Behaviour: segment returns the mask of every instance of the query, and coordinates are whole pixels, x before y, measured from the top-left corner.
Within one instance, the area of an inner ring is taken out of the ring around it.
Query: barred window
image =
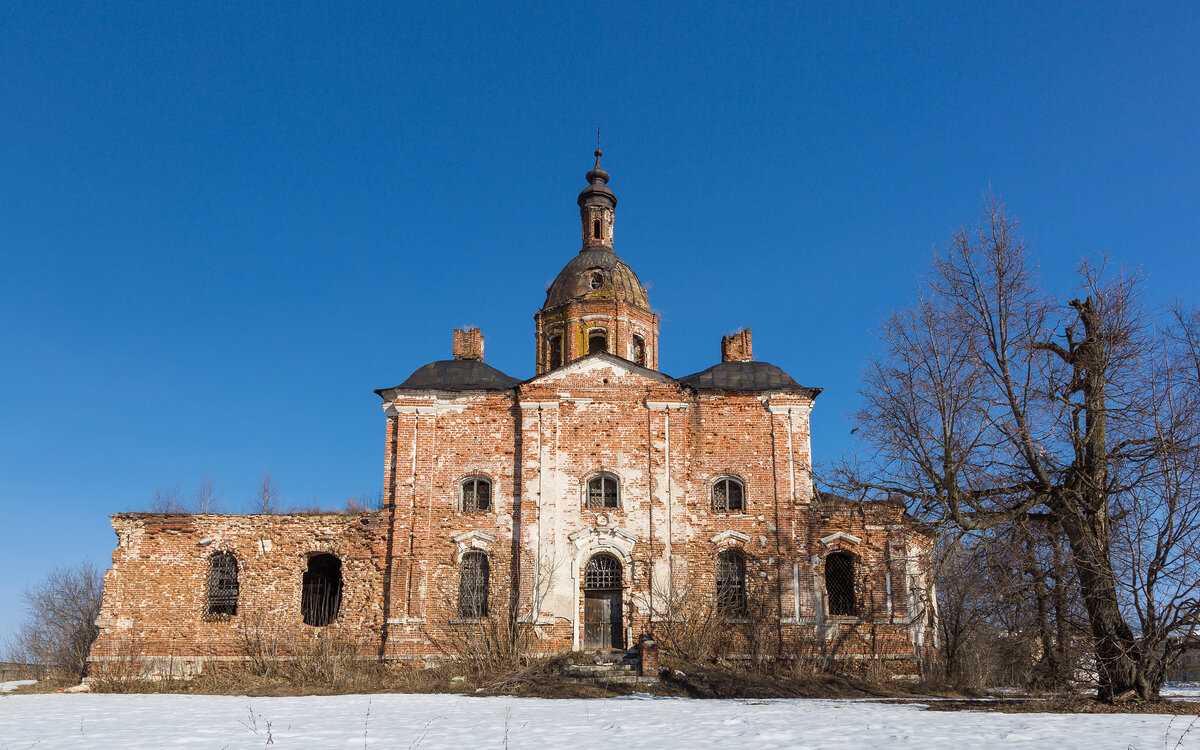
[[[741,618],[747,616],[746,579],[746,567],[745,558],[736,551],[728,550],[718,554],[716,570],[716,602],[718,612],[725,617]]]
[[[460,566],[459,605],[459,616],[465,618],[479,618],[486,617],[488,613],[488,592],[490,567],[487,555],[479,551],[469,551],[464,554]]]
[[[549,338],[549,368],[552,369],[559,367],[563,364],[563,356],[562,335],[554,335]]]
[[[827,555],[825,562],[825,584],[829,616],[857,616],[857,608],[855,592],[855,562],[853,556],[847,553],[840,552]]]
[[[740,512],[745,510],[744,495],[744,486],[743,481],[735,477],[721,477],[712,485],[712,510],[717,511],[733,511]]]
[[[461,490],[461,507],[463,512],[486,512],[491,510],[491,483],[488,478],[480,476],[472,476],[462,481],[460,486]]]
[[[584,589],[611,589],[622,588],[622,574],[620,562],[612,555],[601,553],[592,557],[585,566],[584,577]]]
[[[619,490],[618,481],[615,475],[608,473],[600,473],[588,480],[587,487],[586,507],[592,509],[619,508]]]
[[[303,622],[308,625],[317,626],[327,626],[335,620],[339,612],[343,586],[340,558],[328,553],[312,554],[308,559],[308,568],[303,575],[301,605]]]
[[[206,615],[236,615],[239,589],[237,560],[232,553],[219,552],[211,556],[209,563]]]

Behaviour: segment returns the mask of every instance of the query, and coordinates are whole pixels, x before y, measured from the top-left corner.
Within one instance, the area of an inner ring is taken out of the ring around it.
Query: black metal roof
[[[777,366],[766,362],[750,361],[728,361],[720,363],[700,372],[679,378],[680,382],[698,389],[758,391],[781,389],[798,389],[810,391],[813,396],[819,393],[820,389],[802,387],[787,373]]]
[[[400,390],[441,390],[458,391],[488,389],[510,389],[522,381],[510,376],[478,360],[468,359],[452,359],[432,362],[421,367],[402,383],[394,388],[375,390],[382,398],[389,398],[388,393]]]

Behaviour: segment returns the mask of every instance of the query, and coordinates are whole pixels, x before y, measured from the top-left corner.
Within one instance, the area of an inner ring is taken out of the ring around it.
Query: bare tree
[[[95,622],[100,610],[103,588],[103,574],[87,561],[74,567],[55,569],[42,581],[24,592],[26,615],[15,636],[15,650],[31,663],[59,667],[80,678],[85,677],[88,651],[98,632]]]
[[[221,511],[222,500],[216,493],[214,480],[210,473],[204,474],[193,495],[192,510],[197,513],[217,513]]]
[[[868,467],[842,467],[846,485],[904,496],[923,515],[964,530],[985,530],[1037,514],[1047,516],[1066,536],[1094,641],[1101,699],[1154,698],[1161,683],[1161,648],[1129,626],[1114,570],[1113,524],[1141,505],[1150,516],[1189,526],[1163,542],[1162,558],[1170,558],[1197,537],[1197,527],[1147,489],[1164,476],[1162,462],[1195,461],[1196,443],[1175,438],[1180,410],[1168,407],[1155,381],[1165,370],[1178,371],[1175,350],[1151,329],[1152,316],[1140,308],[1136,278],[1108,276],[1086,264],[1081,268],[1082,297],[1060,305],[1040,290],[1015,227],[1000,201],[989,198],[981,225],[957,233],[947,253],[936,257],[918,302],[886,319],[882,335],[888,353],[868,365],[863,406],[855,418],[874,458]],[[1185,595],[1180,605],[1195,613],[1196,599]],[[1169,410],[1166,432],[1154,422]]]
[[[262,514],[272,514],[280,512],[279,497],[279,492],[268,471],[264,471],[260,480],[254,503],[256,512]]]
[[[149,505],[149,512],[156,513],[184,513],[188,510],[182,499],[179,486],[175,485],[169,488],[157,487]]]

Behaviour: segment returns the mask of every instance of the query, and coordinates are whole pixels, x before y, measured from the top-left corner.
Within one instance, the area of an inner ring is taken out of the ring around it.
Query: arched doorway
[[[588,649],[620,649],[625,647],[624,638],[622,595],[622,566],[617,558],[607,553],[599,553],[590,558],[585,565],[582,584],[583,592],[583,648]]]

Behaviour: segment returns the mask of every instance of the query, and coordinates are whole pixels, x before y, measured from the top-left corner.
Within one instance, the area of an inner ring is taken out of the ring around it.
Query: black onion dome
[[[432,362],[421,367],[401,384],[389,389],[381,389],[374,391],[385,399],[389,398],[388,393],[400,390],[445,390],[452,391],[509,389],[522,382],[478,360],[470,359],[453,359]]]
[[[580,192],[577,202],[580,207],[593,202],[597,199],[609,203],[610,207],[615,207],[617,200],[613,192],[607,186],[610,176],[600,165],[601,150],[597,149],[595,153],[596,161],[595,166],[586,175],[589,185]]]
[[[808,391],[815,397],[821,389],[802,387],[787,373],[777,366],[769,363],[756,361],[728,361],[720,363],[700,372],[680,378],[680,382],[698,389],[732,390],[755,391],[782,389],[798,389]]]
[[[610,249],[598,247],[583,250],[565,266],[547,290],[547,297],[543,309],[554,307],[576,298],[601,299],[615,299],[649,309],[647,294],[633,270]]]

